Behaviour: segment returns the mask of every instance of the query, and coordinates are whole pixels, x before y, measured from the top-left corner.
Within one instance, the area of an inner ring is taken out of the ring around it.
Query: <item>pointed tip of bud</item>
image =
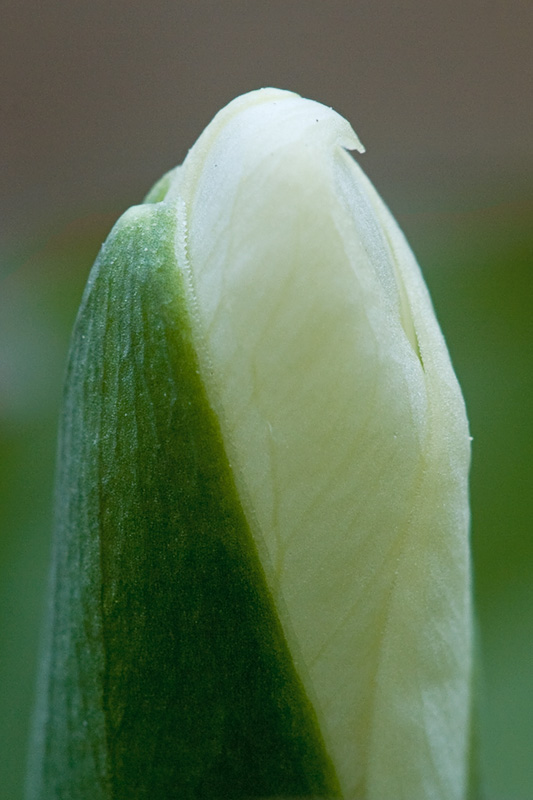
[[[246,93],[234,99],[218,112],[189,153],[184,163],[184,181],[193,193],[199,175],[208,164],[217,165],[219,147],[227,152],[226,143],[231,141],[231,151],[234,156],[233,163],[242,162],[248,153],[253,152],[258,155],[271,153],[274,141],[277,152],[291,144],[309,144],[334,149],[338,147],[363,153],[365,149],[348,121],[331,108],[313,100],[306,99],[293,92],[271,88],[264,88]]]

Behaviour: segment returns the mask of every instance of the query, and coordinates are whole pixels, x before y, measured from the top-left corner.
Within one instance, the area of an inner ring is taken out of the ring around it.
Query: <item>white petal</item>
[[[416,263],[384,205],[344,148],[362,149],[348,123],[331,109],[286,92],[268,89],[239,98],[219,113],[187,157],[174,195],[184,217],[178,243],[178,263],[186,263],[202,373],[220,424],[236,480],[297,667],[317,711],[328,750],[333,759],[345,798],[434,798],[459,799],[463,792],[467,728],[470,631],[467,498],[468,432],[461,396]]]

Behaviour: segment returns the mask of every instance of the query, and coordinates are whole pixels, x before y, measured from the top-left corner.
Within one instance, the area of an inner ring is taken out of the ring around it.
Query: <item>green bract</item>
[[[313,797],[376,800],[461,800],[466,793],[470,713],[471,627],[467,486],[469,436],[462,397],[418,267],[391,215],[346,149],[362,149],[349,124],[330,109],[287,92],[266,89],[237,98],[214,118],[180,167],[161,179],[143,205],[130,209],[116,224],[91,273],[73,335],[60,437],[57,518],[48,636],[43,660],[28,785],[30,800],[168,800]]]

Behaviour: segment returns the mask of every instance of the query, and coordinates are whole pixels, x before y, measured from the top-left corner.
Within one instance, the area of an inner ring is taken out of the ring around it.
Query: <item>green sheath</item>
[[[75,328],[70,356],[60,438],[56,526],[50,608],[28,782],[28,800],[236,800],[240,798],[339,797],[338,782],[323,742],[314,711],[296,672],[233,481],[216,417],[208,403],[193,345],[181,273],[175,259],[176,210],[165,202],[133,208],[116,224],[92,271]]]

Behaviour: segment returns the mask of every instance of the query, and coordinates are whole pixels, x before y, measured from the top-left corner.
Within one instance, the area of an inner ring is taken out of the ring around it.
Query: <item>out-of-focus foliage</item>
[[[533,377],[533,240],[526,208],[501,208],[470,214],[428,217],[413,215],[399,218],[420,261],[466,398],[473,436],[472,503],[476,591],[483,657],[482,678],[482,744],[487,800],[525,800],[533,796],[533,764],[530,753],[533,725],[533,602],[532,470],[533,440],[531,405]],[[0,799],[20,800],[37,657],[38,632],[42,613],[50,541],[56,423],[69,335],[87,273],[113,220],[93,217],[70,227],[16,269],[3,268],[0,290]]]

